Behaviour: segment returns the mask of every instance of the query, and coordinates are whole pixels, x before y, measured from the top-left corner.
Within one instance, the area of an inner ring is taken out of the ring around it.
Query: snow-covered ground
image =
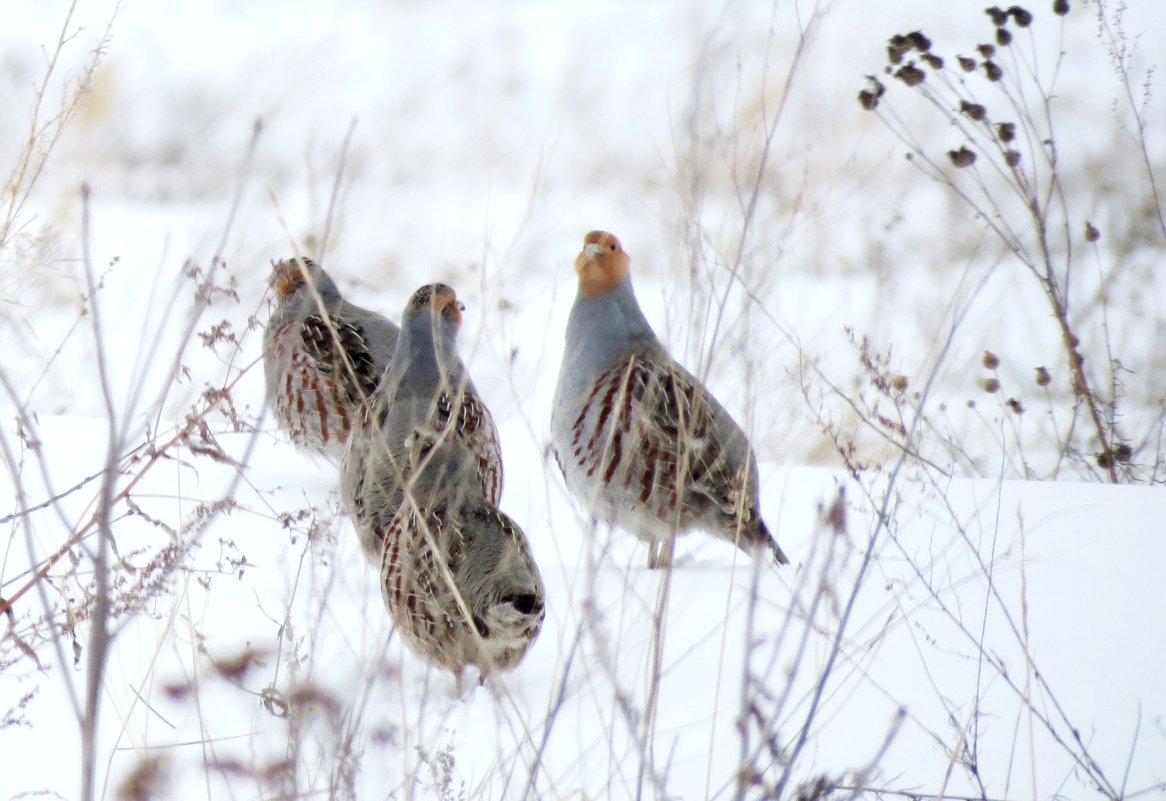
[[[887,37],[922,27],[946,56],[993,36],[980,7],[916,2],[756,3],[201,3],[107,4],[81,0],[38,118],[51,119],[116,11],[91,93],[63,132],[0,251],[2,371],[38,428],[18,435],[14,398],[0,400],[3,441],[20,468],[5,472],[0,497],[14,498],[17,475],[31,506],[101,471],[107,437],[84,281],[81,183],[90,185],[88,248],[111,385],[129,445],[164,442],[207,385],[225,384],[250,435],[212,413],[210,435],[244,470],[176,446],[150,467],[144,449],[121,481],[145,473],[114,520],[123,596],[141,602],[117,613],[103,686],[97,766],[110,798],[129,773],[157,757],[171,797],[335,796],[473,798],[735,797],[743,765],[758,771],[757,798],[791,769],[786,794],[811,777],[923,795],[1030,798],[1166,794],[1166,590],[1157,575],[1166,555],[1162,488],[1083,483],[1070,461],[1055,484],[1015,479],[1058,472],[1056,437],[1072,403],[1063,350],[1038,286],[945,189],[903,160],[904,146],[854,100],[865,75],[882,71]],[[299,248],[318,256],[327,231],[325,264],[350,298],[394,317],[418,284],[444,279],[468,302],[461,351],[501,428],[507,476],[503,506],[526,530],[549,589],[542,637],[517,669],[455,698],[453,681],[403,650],[338,502],[335,469],[297,454],[261,417],[260,345],[269,262]],[[631,254],[638,295],[657,331],[751,429],[764,467],[764,512],[794,564],[759,570],[730,548],[693,534],[670,575],[644,570],[644,549],[621,532],[589,531],[546,457],[549,410],[582,234],[595,227],[615,231]],[[1060,49],[1055,130],[1076,258],[1074,319],[1091,360],[1118,357],[1129,397],[1121,412],[1146,477],[1153,472],[1166,386],[1166,297],[1145,169],[1090,6],[1075,3],[1062,31],[1044,3],[1031,30],[1046,79]],[[77,797],[81,733],[70,697],[84,698],[91,536],[30,589],[29,566],[56,552],[95,510],[96,480],[22,522],[6,519],[0,598],[20,597],[6,617],[0,680],[0,798],[36,792]],[[850,477],[820,423],[862,429],[841,397],[874,399],[846,327],[920,391],[928,380],[929,457],[966,478],[907,463],[868,430],[854,458],[874,468]],[[70,6],[56,1],[5,9],[0,82],[0,164],[19,166],[35,96]],[[193,296],[186,260],[207,274],[217,254],[238,298],[218,294],[195,330],[227,320],[234,341],[190,342],[172,379]],[[1134,94],[1166,33],[1166,17],[1146,3],[1127,10]],[[915,121],[906,101],[899,108],[938,157],[961,141],[942,114]],[[1150,163],[1166,163],[1157,98],[1147,110]],[[1000,355],[998,398],[979,389],[985,349]],[[203,523],[199,505],[230,493],[234,504]],[[847,516],[839,530],[822,521],[842,489]],[[1103,232],[1095,250],[1077,239],[1087,219]],[[39,640],[47,604],[64,628]],[[1055,376],[1047,392],[1031,378],[1045,364]]]

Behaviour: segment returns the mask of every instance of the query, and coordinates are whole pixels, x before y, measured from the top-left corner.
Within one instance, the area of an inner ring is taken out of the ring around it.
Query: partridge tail
[[[755,512],[747,528],[743,528],[739,545],[744,549],[751,549],[765,547],[771,552],[775,561],[779,565],[789,564],[789,559],[770,532],[759,512]]]

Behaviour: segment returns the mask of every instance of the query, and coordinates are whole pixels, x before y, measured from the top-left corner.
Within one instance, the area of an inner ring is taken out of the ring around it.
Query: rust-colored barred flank
[[[463,669],[473,664],[483,675],[515,666],[538,635],[545,615],[543,586],[523,532],[505,515],[472,494],[467,498],[441,499],[432,504],[408,501],[391,521],[385,534],[381,573],[383,598],[406,643],[421,656],[453,672],[460,679]]]
[[[775,547],[761,519],[754,490],[747,490],[747,467],[738,471],[727,461],[723,441],[714,427],[713,411],[702,388],[686,373],[670,366],[649,363],[634,357],[603,372],[591,386],[572,425],[568,469],[574,471],[616,518],[627,518],[635,509],[655,520],[657,525],[678,530],[712,521],[719,536],[745,544]],[[774,553],[780,563],[785,557],[777,548]]]
[[[322,316],[313,315],[298,323],[290,323],[275,333],[272,344],[281,360],[287,365],[285,374],[277,386],[273,402],[277,420],[295,444],[308,449],[323,450],[344,446],[362,406],[376,388],[378,376],[362,330],[358,325],[341,323],[335,325],[335,336]]]
[[[273,292],[273,311],[265,332],[264,370],[268,396],[278,425],[298,447],[321,454],[338,462],[348,439],[391,360],[398,334],[397,326],[382,316],[344,300],[333,280],[312,259],[298,258],[274,263],[270,282]]]

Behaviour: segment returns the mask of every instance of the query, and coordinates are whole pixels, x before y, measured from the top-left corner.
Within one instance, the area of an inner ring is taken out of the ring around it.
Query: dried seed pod
[[[914,62],[910,62],[894,72],[894,77],[900,79],[908,86],[915,86],[923,82],[926,77],[924,71],[914,66]]]
[[[996,30],[996,41],[999,46],[1007,46],[1011,43],[1012,37],[1011,33],[1005,28],[1001,27]]]
[[[931,47],[931,40],[920,31],[916,30],[906,35],[906,38],[915,49],[922,53],[929,51]]]
[[[962,100],[960,104],[960,112],[975,121],[983,121],[986,115],[986,110],[983,105]]]
[[[976,61],[969,57],[961,56],[957,56],[957,60],[961,69],[965,72],[972,72],[976,67]]]
[[[999,80],[1003,77],[1003,72],[1001,68],[991,60],[986,60],[983,65],[985,72],[989,80],[994,82]]]
[[[1017,151],[1013,149],[1009,149],[1004,152],[1004,160],[1007,166],[1014,168],[1019,165],[1021,158],[1021,154]]]
[[[972,165],[976,159],[976,154],[965,146],[961,146],[958,150],[952,150],[948,151],[948,155],[953,165],[958,168],[963,168]]]
[[[1000,27],[1006,24],[1008,17],[1008,13],[998,7],[994,6],[989,8],[985,9],[985,13],[990,17],[993,25]]]
[[[866,75],[868,85],[867,89],[860,91],[858,95],[858,99],[863,108],[867,110],[874,110],[877,106],[879,101],[885,92],[885,87],[874,75]]]
[[[991,370],[995,370],[999,365],[1000,361],[998,356],[990,351],[985,351],[982,359],[982,363],[984,367]]]
[[[976,48],[981,57],[986,59],[991,57],[995,54],[996,46],[989,44],[981,44]]]
[[[1036,382],[1038,386],[1047,387],[1051,381],[1051,377],[1047,369],[1044,366],[1036,368]]]
[[[1015,23],[1020,27],[1027,27],[1033,22],[1033,15],[1025,9],[1014,5],[1009,8],[1008,11]]]
[[[912,49],[912,45],[906,37],[898,34],[890,38],[887,49],[888,53],[888,59],[890,63],[896,65],[901,63],[904,55]]]
[[[1056,0],[1053,4],[1053,12],[1060,16],[1066,15],[1069,11],[1069,4],[1068,0]]]
[[[1085,239],[1089,242],[1095,242],[1099,240],[1100,236],[1100,232],[1091,222],[1087,221],[1085,228]]]
[[[1006,403],[1010,410],[1017,414],[1021,414],[1024,412],[1024,408],[1021,402],[1015,398],[1009,398]]]
[[[998,392],[1000,388],[1000,383],[996,378],[993,377],[989,378],[981,379],[978,383],[981,388],[987,393],[992,394]]]
[[[932,68],[936,70],[942,69],[944,65],[944,61],[942,58],[931,53],[925,53],[919,57]]]
[[[1098,454],[1097,458],[1097,462],[1100,467],[1108,469],[1112,467],[1116,464],[1128,464],[1132,458],[1132,449],[1127,443],[1119,443],[1111,448]]]
[[[891,378],[891,385],[894,390],[895,391],[900,393],[905,392],[909,384],[907,377],[897,374]]]
[[[998,139],[1002,142],[1011,142],[1015,137],[1015,124],[1011,122],[1005,122],[996,124],[996,131]]]

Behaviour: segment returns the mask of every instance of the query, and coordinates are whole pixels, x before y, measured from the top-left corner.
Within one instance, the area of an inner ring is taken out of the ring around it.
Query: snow
[[[114,521],[117,555],[139,568],[181,542],[172,569],[124,571],[142,603],[117,618],[103,682],[97,765],[106,797],[146,758],[161,757],[170,797],[271,798],[283,793],[362,798],[733,798],[744,760],[772,787],[792,758],[787,794],[812,777],[947,797],[1093,797],[1098,772],[1122,795],[1166,787],[1166,591],[1158,574],[1166,559],[1166,497],[1159,487],[1086,483],[1048,447],[1050,421],[1065,421],[1064,357],[1038,288],[949,194],[903,161],[903,146],[853,100],[863,75],[881,70],[888,35],[921,27],[948,53],[991,33],[979,9],[894,1],[809,5],[551,2],[539,3],[156,3],[121,7],[88,101],[68,125],[0,258],[2,371],[36,428],[18,436],[14,397],[0,400],[3,444],[21,468],[0,474],[0,497],[37,504],[101,472],[108,433],[94,356],[103,347],[126,447],[169,438],[206,386],[231,381],[234,406],[255,435],[211,414],[213,440],[245,470],[175,446],[151,465],[143,449],[118,484],[142,476]],[[502,507],[525,528],[548,589],[542,636],[516,670],[456,695],[453,681],[402,647],[338,500],[335,467],[296,453],[261,415],[260,347],[268,264],[300,247],[317,254],[341,160],[345,165],[325,258],[345,294],[394,318],[414,288],[435,278],[453,284],[467,304],[461,351],[500,426],[507,477]],[[658,332],[752,431],[763,465],[763,513],[794,563],[777,570],[698,534],[681,539],[676,570],[647,571],[641,543],[583,520],[546,453],[550,405],[582,233],[611,228],[631,253],[638,297]],[[1075,8],[1059,38],[1042,6],[1033,33],[1043,55],[1066,52],[1057,83],[1058,136],[1074,232],[1089,218],[1103,228],[1102,250],[1080,266],[1078,317],[1092,364],[1111,346],[1130,371],[1125,423],[1151,462],[1163,394],[1161,241],[1142,212],[1144,174],[1128,148],[1130,121],[1089,8]],[[90,645],[87,620],[45,642],[35,636],[47,602],[59,621],[84,610],[95,538],[90,535],[15,603],[3,644],[0,797],[77,797],[81,767],[78,715]],[[928,422],[968,450],[955,476],[907,462],[875,437],[860,443],[868,471],[846,472],[819,423],[848,421],[823,388],[826,380],[853,396],[870,391],[844,328],[866,337],[920,391],[933,373]],[[92,479],[24,522],[7,520],[0,595],[9,600],[95,511],[100,481]],[[58,2],[12,8],[0,37],[4,107],[28,110],[69,4]],[[238,300],[219,293],[194,328],[228,321],[240,347],[190,340],[188,260],[206,275],[219,257],[216,282],[233,281]],[[116,7],[80,2],[61,68],[81,70]],[[1166,28],[1146,4],[1128,9],[1136,86]],[[81,182],[91,186],[89,253],[98,276],[99,337],[84,306]],[[775,131],[754,224],[743,232],[743,211],[766,132]],[[1,123],[0,164],[16,164],[29,120],[15,113]],[[976,389],[984,349],[1001,355],[999,400]],[[941,151],[959,138],[934,116],[917,130]],[[783,752],[773,755],[741,699],[752,698]],[[823,521],[842,489],[847,523],[837,531]],[[1057,375],[1046,396],[1031,380],[1042,363]],[[810,44],[782,95],[801,30]],[[1150,161],[1163,163],[1161,130],[1149,126]],[[49,86],[46,109],[68,96],[60,73]],[[208,518],[200,508],[230,495],[234,505]],[[1018,420],[1001,402],[1013,395],[1029,410]],[[1091,302],[1105,272],[1109,307]],[[1027,469],[1058,482],[1018,481]]]

